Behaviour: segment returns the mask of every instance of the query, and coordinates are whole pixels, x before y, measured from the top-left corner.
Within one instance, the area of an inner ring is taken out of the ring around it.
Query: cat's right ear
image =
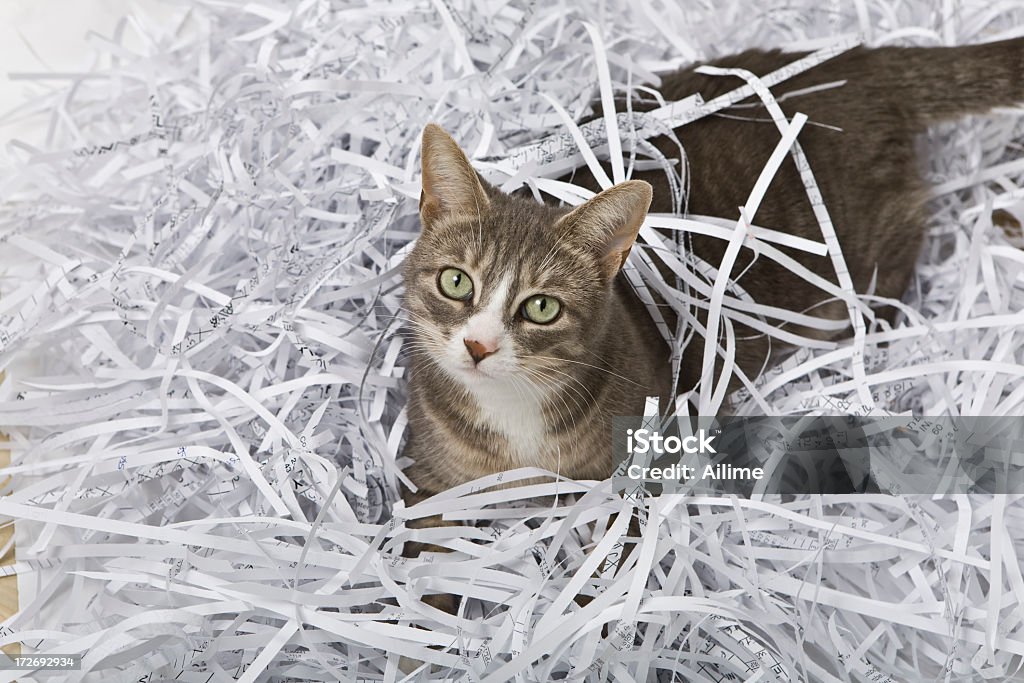
[[[639,180],[627,180],[603,191],[575,208],[559,220],[556,227],[572,235],[575,240],[597,254],[603,274],[609,279],[614,277],[625,263],[652,202],[653,190],[649,183]]]
[[[444,218],[455,215],[464,215],[475,217],[487,209],[489,202],[487,195],[475,171],[464,153],[452,137],[436,124],[430,123],[423,130],[421,151],[422,165],[422,191],[420,201],[420,213],[423,226],[427,227]]]

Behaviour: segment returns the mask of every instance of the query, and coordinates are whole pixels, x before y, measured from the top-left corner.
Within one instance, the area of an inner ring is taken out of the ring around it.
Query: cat
[[[658,396],[666,407],[679,389],[691,389],[701,377],[701,350],[692,346],[683,354],[680,387],[670,386],[670,349],[621,271],[647,212],[673,212],[673,197],[663,171],[640,171],[575,208],[539,203],[529,196],[505,194],[482,179],[453,138],[432,123],[422,135],[421,234],[404,263],[404,306],[410,325],[409,436],[403,453],[414,461],[407,471],[417,490],[402,489],[407,505],[474,478],[522,466],[537,466],[576,479],[605,479],[612,473],[611,417],[641,414],[646,396]],[[829,211],[856,291],[898,299],[907,287],[922,242],[927,188],[921,176],[916,139],[930,124],[1024,102],[1024,37],[986,44],[941,48],[857,47],[781,83],[775,94],[795,93],[779,103],[788,118],[801,111],[810,118],[798,137]],[[676,129],[689,169],[687,212],[735,219],[780,136],[759,100],[753,98],[736,107]],[[758,303],[838,321],[848,318],[846,307],[776,262],[743,250],[732,271]],[[820,241],[821,233],[793,159],[788,157],[771,183],[754,223]],[[670,102],[699,92],[708,101],[743,84],[737,78],[702,75],[690,67],[662,76],[658,90]],[[752,379],[778,351],[764,336],[738,325],[736,365]],[[804,53],[751,50],[713,62],[763,75],[799,59]],[[683,246],[714,266],[721,262],[726,242],[694,234]],[[836,283],[830,258],[782,248],[804,267]],[[676,143],[665,136],[652,141],[669,159],[680,155]],[[584,168],[571,176],[574,183],[600,191],[592,174]],[[436,517],[417,521],[413,526],[434,526],[445,522]],[[408,544],[409,555],[439,547]],[[840,81],[840,87],[811,88]],[[636,112],[652,106],[635,102]]]

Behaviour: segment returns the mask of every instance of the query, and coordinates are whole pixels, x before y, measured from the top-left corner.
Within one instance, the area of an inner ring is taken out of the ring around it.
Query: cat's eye
[[[451,299],[463,301],[467,300],[472,297],[473,291],[473,283],[469,276],[463,271],[457,268],[448,267],[444,269],[439,273],[438,280],[438,285],[439,289],[443,295]]]
[[[553,297],[545,295],[539,295],[528,298],[522,305],[522,315],[529,321],[540,324],[547,324],[553,322],[558,316],[561,309],[561,305],[559,301]]]

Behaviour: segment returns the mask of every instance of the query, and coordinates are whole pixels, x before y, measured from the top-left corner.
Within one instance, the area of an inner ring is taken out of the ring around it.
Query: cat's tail
[[[994,108],[1024,106],[1024,36],[990,43],[936,48],[883,48],[870,52],[865,67],[872,71],[864,77],[876,87],[891,87],[890,96],[896,95],[908,115],[926,125],[971,114],[981,114]]]

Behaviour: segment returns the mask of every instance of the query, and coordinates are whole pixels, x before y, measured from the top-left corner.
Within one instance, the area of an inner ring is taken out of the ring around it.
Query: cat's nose
[[[470,355],[473,359],[475,364],[479,363],[485,358],[495,353],[498,349],[495,343],[489,346],[476,340],[464,339],[464,343]]]

